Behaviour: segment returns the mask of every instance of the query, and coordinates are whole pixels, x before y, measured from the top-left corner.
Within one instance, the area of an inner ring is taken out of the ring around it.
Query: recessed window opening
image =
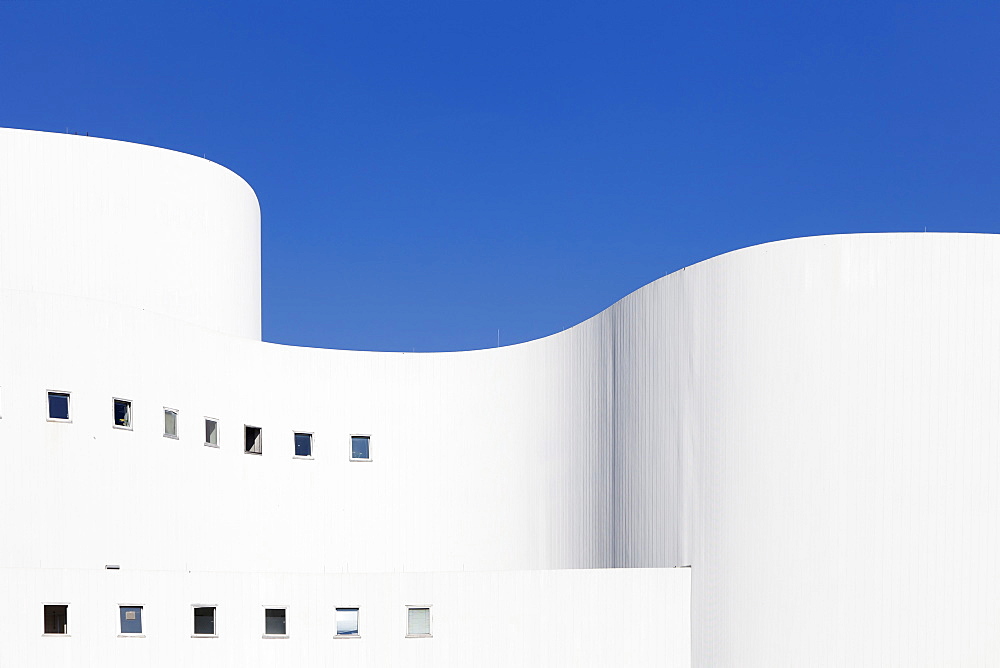
[[[340,637],[355,637],[359,636],[359,608],[336,608],[336,635]]]
[[[177,410],[164,407],[164,437],[177,439],[178,435],[177,420],[178,414]]]
[[[47,395],[48,397],[48,419],[56,421],[70,421],[70,394],[67,392],[61,392],[49,391]]]
[[[216,419],[205,417],[205,446],[219,447],[218,434],[218,422]]]
[[[407,632],[406,637],[431,637],[431,629],[430,608],[418,606],[407,606]]]
[[[194,635],[212,636],[216,635],[216,608],[213,606],[200,606],[193,608],[194,631]]]
[[[44,634],[49,635],[61,635],[68,634],[68,605],[62,604],[48,604],[43,606],[44,625]]]
[[[115,398],[113,401],[114,427],[122,429],[132,429],[131,401],[122,399]]]
[[[262,454],[262,428],[245,425],[245,453],[250,454]]]
[[[287,636],[286,612],[286,608],[265,608],[265,636]]]
[[[294,444],[295,456],[304,457],[312,457],[312,433],[294,433]]]
[[[137,635],[142,634],[142,606],[120,606],[120,627],[122,635]]]
[[[357,461],[365,461],[370,460],[370,436],[366,435],[351,435],[351,459]]]

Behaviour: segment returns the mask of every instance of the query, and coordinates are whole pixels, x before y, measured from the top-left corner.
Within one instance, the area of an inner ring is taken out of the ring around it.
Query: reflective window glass
[[[65,420],[69,420],[69,404],[70,396],[68,393],[48,392],[49,419]]]
[[[351,459],[370,459],[370,436],[352,436],[351,440],[352,450]]]
[[[336,631],[337,635],[357,635],[359,632],[359,608],[336,608]]]

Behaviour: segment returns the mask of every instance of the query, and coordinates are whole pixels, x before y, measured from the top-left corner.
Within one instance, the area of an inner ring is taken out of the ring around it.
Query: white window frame
[[[220,446],[219,439],[220,441],[220,421],[216,418],[204,416],[203,425],[203,432],[206,439],[204,444],[206,447],[219,448]],[[211,443],[207,441],[207,426],[205,423],[209,421],[215,422],[215,427],[216,443]]]
[[[164,430],[163,437],[172,439],[179,440],[179,410],[171,407],[163,406],[164,420]],[[174,415],[174,422],[175,434],[168,434],[166,431],[166,416],[167,412],[172,412]]]
[[[244,429],[243,452],[247,455],[251,455],[262,456],[263,452],[263,428],[248,424],[244,424]],[[258,431],[257,447],[260,449],[258,451],[247,450],[246,443],[247,429],[257,429]]]
[[[264,614],[264,632],[261,637],[264,639],[287,639],[290,637],[289,630],[289,616],[288,614],[289,606],[285,605],[269,605],[262,605],[262,611]],[[268,634],[266,631],[267,627],[266,626],[267,620],[266,611],[269,609],[280,609],[285,611],[285,634]]]
[[[68,391],[63,390],[47,389],[45,396],[45,415],[47,416],[46,421],[50,422],[67,423],[73,423],[73,408],[72,393]],[[64,419],[62,418],[54,418],[50,416],[49,395],[52,394],[63,394],[67,396],[68,411],[67,412],[68,417]]]
[[[114,408],[116,402],[125,402],[128,406],[127,417],[128,415],[128,424],[124,425],[112,424],[113,428],[121,430],[133,431],[134,418],[133,413],[133,404],[132,400],[119,397],[113,397],[113,421],[114,419]]]
[[[315,437],[314,432],[299,430],[293,430],[293,459],[308,460],[314,459],[313,452],[315,444]],[[298,455],[294,453],[295,441],[295,435],[304,434],[310,436],[310,453],[308,456]]]
[[[144,605],[136,603],[131,603],[127,602],[125,603],[120,603],[117,605],[119,612],[118,619],[119,633],[117,637],[122,638],[146,638],[145,631],[145,622],[142,618],[143,632],[137,633],[121,633],[121,607],[131,607],[138,608],[142,611],[144,611]],[[139,615],[143,615],[141,611]]]
[[[43,610],[43,630],[42,637],[70,637],[69,628],[69,611],[70,603],[66,602],[58,602],[47,601],[42,602]],[[45,607],[48,606],[66,606],[66,633],[46,633],[44,630],[44,621]]]
[[[191,605],[192,623],[192,630],[193,632],[194,612],[196,608],[213,608],[213,618],[214,634],[199,634],[192,632],[191,638],[219,638],[219,626],[218,605],[214,604],[197,603]]]
[[[406,630],[405,638],[433,638],[433,619],[432,606],[428,604],[415,604],[413,605],[406,605],[406,616],[405,620]],[[409,611],[412,609],[426,609],[428,612],[428,626],[431,632],[426,634],[409,634]]]
[[[350,434],[348,443],[349,449],[349,461],[354,462],[369,462],[373,461],[371,456],[372,436],[371,434],[359,433]],[[353,457],[353,439],[356,437],[363,437],[368,439],[369,453],[369,458],[357,458]]]

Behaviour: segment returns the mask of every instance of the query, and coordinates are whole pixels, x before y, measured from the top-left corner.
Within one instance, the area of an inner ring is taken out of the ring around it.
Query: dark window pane
[[[142,607],[137,607],[120,606],[121,634],[142,634],[142,629],[141,615]]]
[[[215,635],[215,607],[196,607],[194,610],[194,633],[198,635]]]
[[[265,634],[270,635],[286,635],[286,624],[285,609],[265,609]]]
[[[67,634],[67,605],[44,605],[44,633],[49,634]]]
[[[48,395],[49,407],[49,418],[69,420],[69,395],[62,393],[54,393],[50,392]]]
[[[354,459],[370,459],[369,444],[370,438],[367,436],[352,436],[352,453],[351,457]]]
[[[305,433],[297,433],[294,435],[295,455],[300,456],[311,456],[311,449],[312,435]]]
[[[257,427],[245,426],[245,453],[262,454],[262,438],[261,429]]]
[[[130,402],[121,400],[114,400],[114,425],[119,426],[126,427],[130,426]]]

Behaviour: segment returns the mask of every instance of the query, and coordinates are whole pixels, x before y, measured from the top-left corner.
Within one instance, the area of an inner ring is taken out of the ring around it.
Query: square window
[[[164,408],[164,437],[178,439],[177,420],[178,412],[174,409]]]
[[[265,608],[265,636],[287,636],[286,613],[286,609],[282,608]]]
[[[205,418],[205,445],[214,447],[218,447],[218,421],[212,418]]]
[[[353,435],[351,438],[351,460],[370,460],[370,436],[364,435]]]
[[[137,635],[142,634],[142,606],[120,606],[120,626],[122,635]]]
[[[51,635],[59,635],[68,634],[68,605],[61,604],[43,605],[44,627],[44,634]]]
[[[194,635],[216,635],[216,608],[207,606],[193,607]]]
[[[406,637],[431,637],[431,630],[430,607],[407,606],[407,632]]]
[[[262,454],[262,428],[245,425],[245,453],[250,454]]]
[[[48,394],[48,420],[70,421],[70,393],[56,392],[50,391]]]
[[[115,398],[113,401],[114,427],[124,429],[132,429],[131,414],[131,401],[122,399]]]
[[[336,636],[359,636],[359,608],[336,608]]]
[[[295,455],[302,457],[312,457],[312,433],[294,433],[294,443]]]

